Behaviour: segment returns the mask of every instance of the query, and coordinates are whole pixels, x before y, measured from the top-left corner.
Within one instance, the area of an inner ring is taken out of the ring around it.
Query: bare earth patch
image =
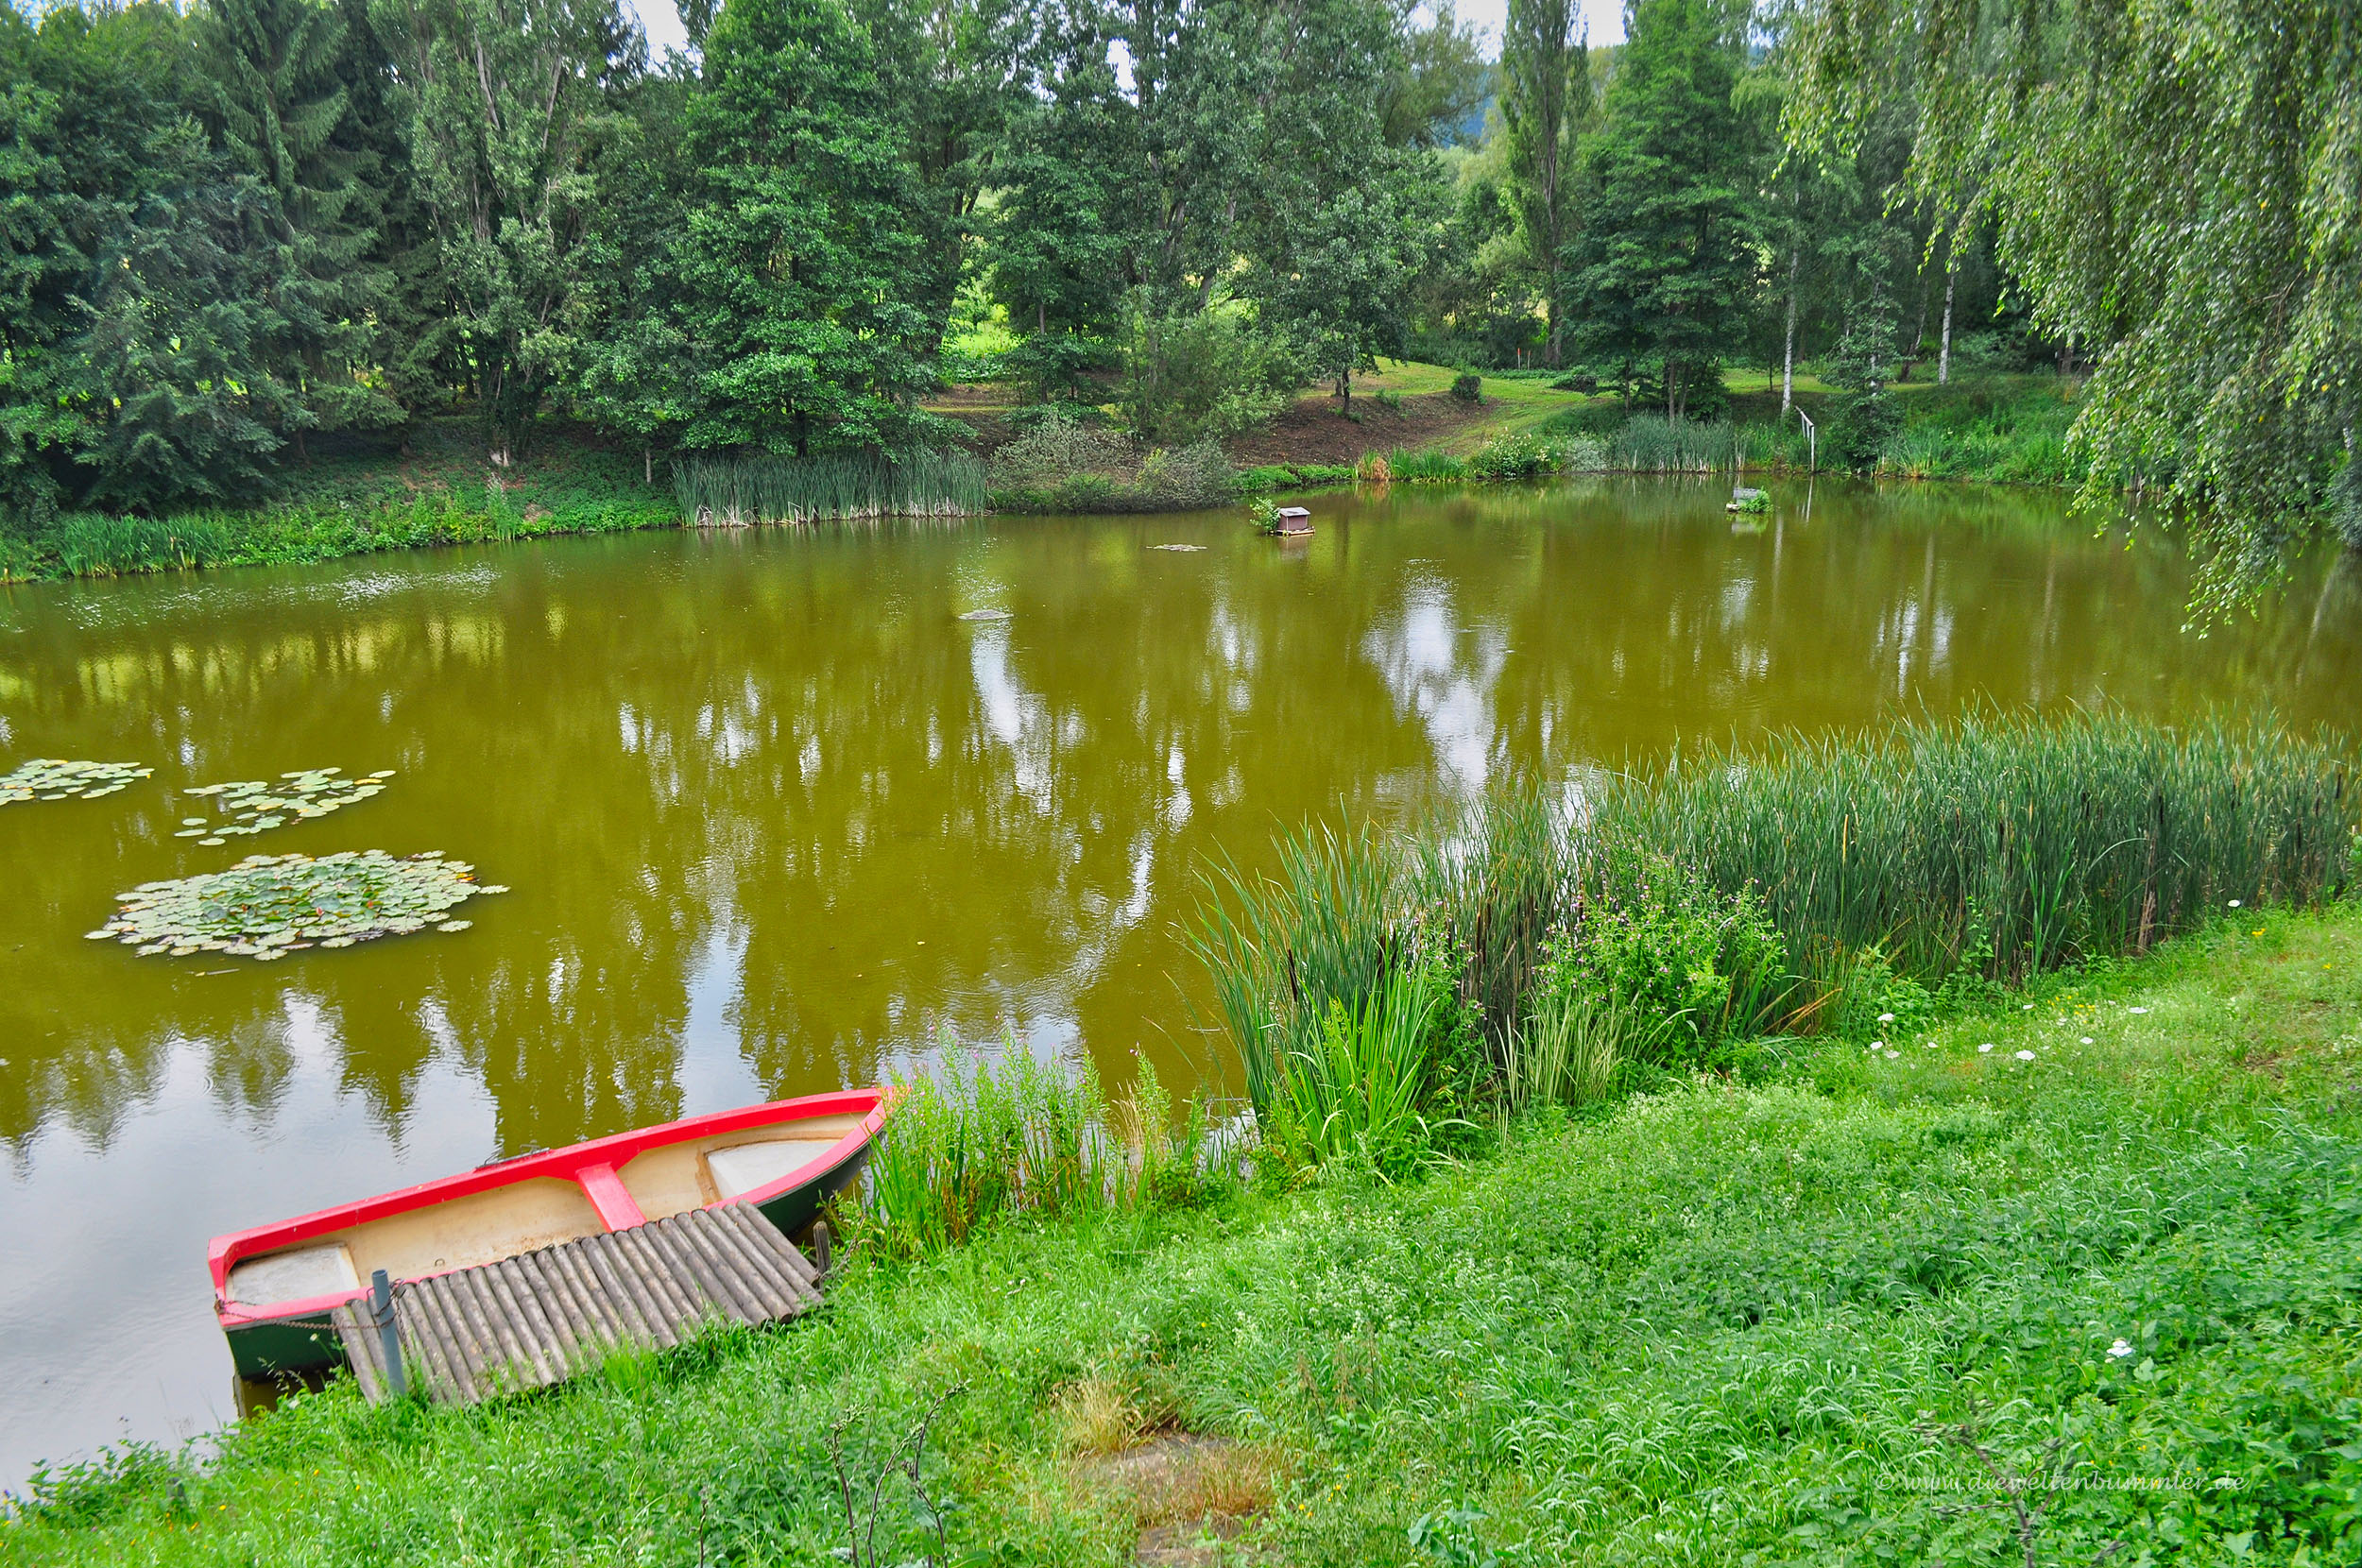
[[[1207,1568],[1236,1558],[1226,1546],[1249,1518],[1270,1506],[1275,1492],[1275,1468],[1270,1454],[1229,1439],[1185,1433],[1168,1433],[1121,1452],[1075,1460],[1070,1472],[1075,1487],[1094,1496],[1129,1507],[1140,1528],[1135,1561],[1163,1568]]]
[[[1488,420],[1485,407],[1460,402],[1444,394],[1424,394],[1401,398],[1398,410],[1380,405],[1374,397],[1356,396],[1351,405],[1359,419],[1347,419],[1333,396],[1301,398],[1264,429],[1231,440],[1225,447],[1233,461],[1242,466],[1272,464],[1352,464],[1370,452],[1385,452],[1398,447],[1436,446],[1469,426]]]

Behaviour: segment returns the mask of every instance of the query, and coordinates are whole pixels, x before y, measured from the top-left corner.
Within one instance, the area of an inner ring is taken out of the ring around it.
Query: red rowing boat
[[[873,1088],[805,1097],[711,1114],[488,1164],[471,1171],[214,1239],[208,1253],[216,1311],[241,1376],[325,1369],[343,1358],[329,1315],[367,1292],[373,1270],[384,1270],[397,1283],[471,1268],[698,1208],[736,1202],[751,1203],[779,1231],[793,1236],[812,1224],[822,1202],[854,1179],[883,1119],[888,1091]]]

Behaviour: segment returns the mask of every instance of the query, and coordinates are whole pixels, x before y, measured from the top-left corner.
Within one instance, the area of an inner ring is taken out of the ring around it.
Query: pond
[[[234,1417],[233,1389],[202,1266],[209,1236],[533,1150],[736,1103],[878,1080],[963,1040],[1091,1059],[1119,1082],[1141,1051],[1174,1083],[1219,1071],[1226,1054],[1179,937],[1209,855],[1264,865],[1273,829],[1322,813],[1405,822],[1514,773],[1661,757],[1675,741],[1871,724],[1887,711],[2111,703],[2164,718],[2270,705],[2292,722],[2351,724],[2362,664],[2362,576],[2351,562],[2313,562],[2262,615],[2202,640],[2178,631],[2188,568],[2156,535],[2097,537],[2052,495],[1954,488],[1775,487],[1773,516],[1736,526],[1705,482],[1609,481],[1541,488],[1317,496],[1309,541],[1254,537],[1236,516],[1031,520],[807,533],[672,534],[402,555],[315,568],[9,589],[0,598],[0,771],[45,756],[152,766],[117,793],[0,806],[0,1483],[124,1436],[170,1440]],[[248,854],[439,851],[513,891],[467,904],[471,925],[260,962],[204,951],[178,958],[85,939],[136,883],[224,870]],[[237,800],[192,789],[327,768],[392,775],[330,814],[224,837]]]

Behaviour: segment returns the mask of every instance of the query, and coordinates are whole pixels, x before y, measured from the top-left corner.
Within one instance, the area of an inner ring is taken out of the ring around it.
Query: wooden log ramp
[[[348,1303],[332,1315],[348,1361],[366,1397],[373,1404],[409,1389],[439,1403],[459,1404],[549,1386],[595,1368],[613,1353],[672,1347],[693,1339],[716,1322],[763,1323],[792,1318],[820,1302],[819,1272],[796,1246],[747,1204],[732,1203],[698,1209],[488,1264],[391,1286],[387,1306],[402,1362],[400,1379],[388,1379],[385,1335],[369,1296]],[[816,1237],[824,1267],[827,1242]]]

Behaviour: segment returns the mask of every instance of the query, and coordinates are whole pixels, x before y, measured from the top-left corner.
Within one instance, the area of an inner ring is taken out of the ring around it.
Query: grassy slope
[[[1246,1439],[1275,1505],[1247,1527],[1274,1562],[1990,1562],[2022,1560],[2004,1512],[1938,1510],[1998,1497],[1978,1461],[1919,1429],[1966,1420],[2006,1470],[2033,1470],[2055,1436],[2087,1489],[2048,1494],[2039,1560],[2080,1564],[2122,1538],[2115,1560],[2353,1562],[2362,1534],[2362,1374],[2353,1338],[2362,1323],[2362,908],[2254,916],[2127,965],[2052,982],[1883,1054],[1834,1046],[1799,1056],[1781,1082],[1674,1088],[1583,1122],[1531,1122],[1505,1153],[1400,1189],[1231,1198],[1200,1214],[1011,1228],[927,1267],[847,1277],[823,1320],[654,1363],[633,1362],[572,1390],[479,1412],[366,1411],[341,1388],[256,1423],[176,1495],[164,1473],[75,1494],[91,1525],[0,1529],[0,1555],[26,1562],[824,1562],[842,1539],[827,1458],[829,1423],[847,1412],[857,1470],[939,1389],[965,1384],[938,1424],[933,1484],[956,1496],[953,1540],[1005,1563],[1122,1561],[1138,1521],[1071,1458],[1078,1400]],[[890,1504],[883,1562],[917,1556]],[[2233,1487],[2141,1484],[2230,1476]]]

